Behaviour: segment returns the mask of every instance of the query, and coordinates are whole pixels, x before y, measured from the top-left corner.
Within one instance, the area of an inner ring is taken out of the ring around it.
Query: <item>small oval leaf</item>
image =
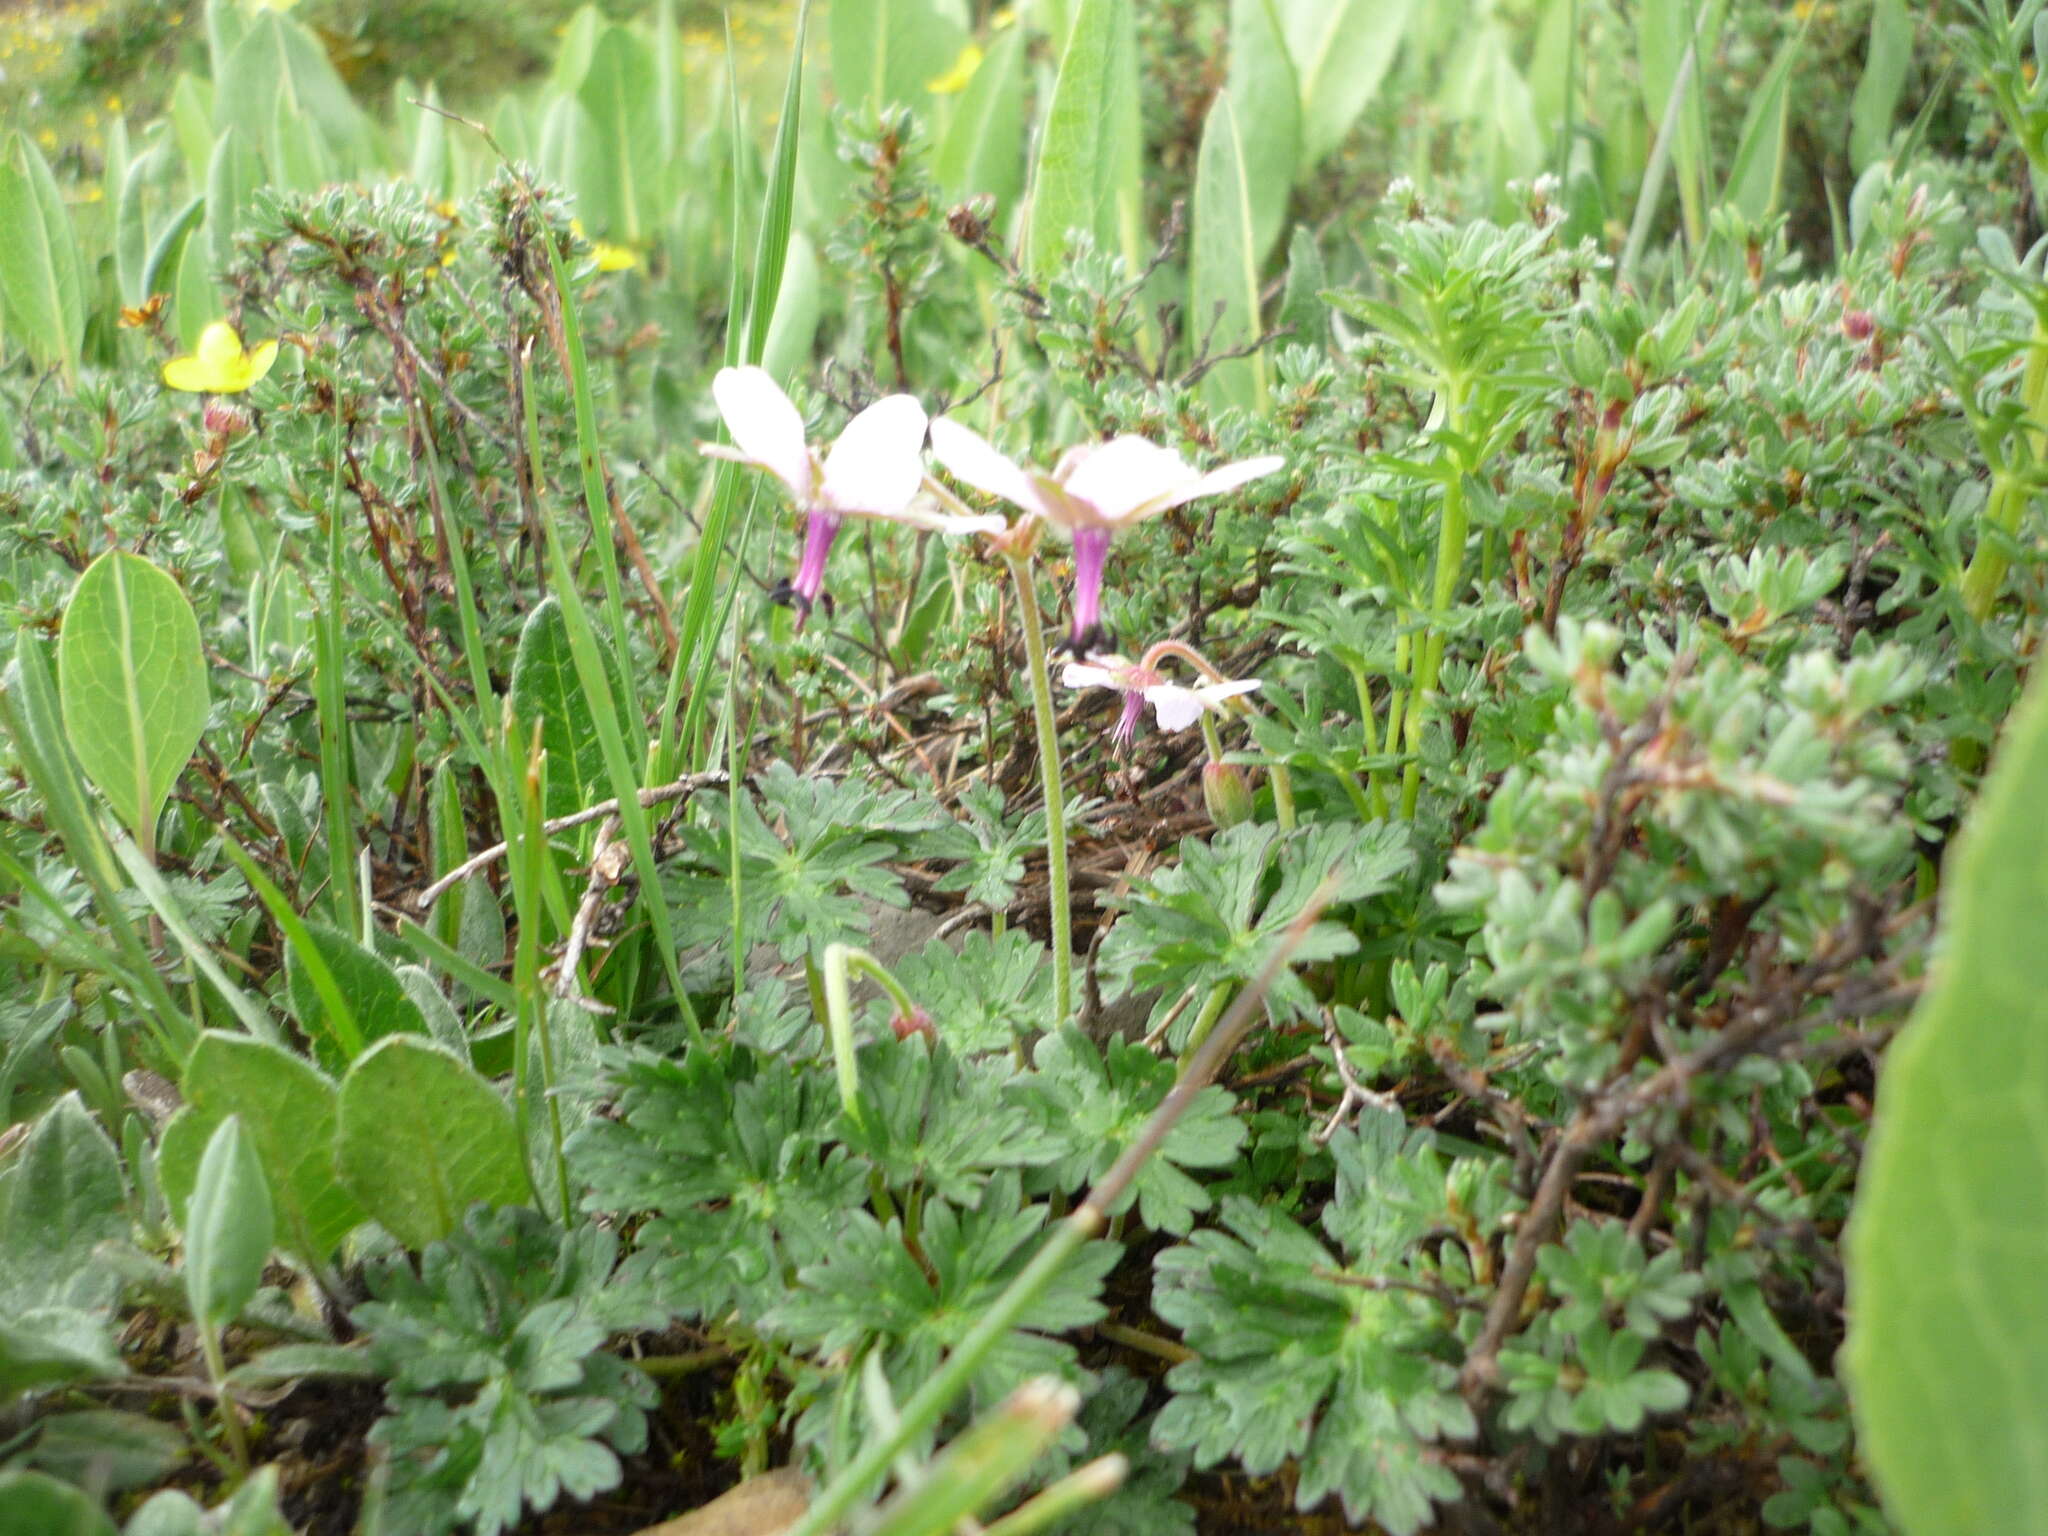
[[[139,556],[115,549],[100,557],[81,575],[66,610],[58,650],[59,691],[65,730],[82,768],[147,851],[155,848],[154,827],[167,795],[204,735],[209,705],[209,684],[198,624],[188,599],[169,575]]]

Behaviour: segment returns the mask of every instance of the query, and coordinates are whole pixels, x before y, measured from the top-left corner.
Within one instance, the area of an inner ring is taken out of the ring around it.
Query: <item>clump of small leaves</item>
[[[374,1299],[353,1311],[371,1363],[386,1380],[387,1411],[369,1437],[390,1459],[388,1518],[396,1528],[435,1534],[465,1528],[493,1536],[566,1497],[581,1501],[618,1484],[621,1455],[641,1451],[657,1389],[643,1373],[603,1348],[610,1335],[648,1325],[659,1316],[643,1291],[613,1281],[618,1239],[591,1224],[564,1231],[528,1208],[476,1208],[468,1214],[460,1231],[423,1251],[417,1268],[400,1256],[371,1265],[364,1276]]]

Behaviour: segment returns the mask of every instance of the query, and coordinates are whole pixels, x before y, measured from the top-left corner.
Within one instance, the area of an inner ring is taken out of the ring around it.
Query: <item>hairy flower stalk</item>
[[[1071,894],[1068,884],[1064,798],[1048,657],[1030,560],[1037,546],[1042,519],[1028,512],[1014,527],[1003,527],[989,537],[989,548],[1003,559],[1016,591],[1024,636],[1047,828],[1048,901],[1054,966],[1054,1029],[1070,1019],[1072,1006]],[[971,516],[955,494],[939,480],[926,475],[928,493],[959,517]]]
[[[801,414],[764,368],[749,366],[721,369],[713,380],[713,394],[735,445],[700,444],[701,452],[766,470],[782,483],[807,521],[796,573],[778,593],[806,618],[823,591],[830,551],[846,517],[871,517],[951,536],[1001,531],[1001,517],[935,514],[918,496],[925,478],[921,456],[928,418],[921,404],[906,393],[884,397],[856,414],[821,460],[805,439]]]
[[[1065,534],[1075,550],[1072,625],[1065,649],[1085,660],[1105,638],[1099,610],[1107,552],[1116,531],[1202,497],[1225,493],[1282,467],[1286,460],[1275,454],[1239,461],[1202,473],[1186,463],[1177,452],[1131,434],[1067,449],[1050,474],[1025,468],[996,450],[979,434],[947,417],[931,423],[932,452],[942,465],[960,481],[1009,502]]]
[[[1047,824],[1047,861],[1054,972],[1054,1029],[1062,1027],[1071,1016],[1072,988],[1071,894],[1068,883],[1063,787],[1058,752],[1055,715],[1044,635],[1028,558],[1005,551],[1004,557],[1017,593],[1025,642]]]

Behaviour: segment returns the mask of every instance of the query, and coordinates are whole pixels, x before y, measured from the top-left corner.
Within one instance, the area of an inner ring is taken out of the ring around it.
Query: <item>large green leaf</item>
[[[314,1044],[317,1057],[332,1070],[339,1070],[371,1043],[389,1034],[426,1034],[426,1023],[390,964],[337,929],[307,921],[300,930],[286,929],[288,992],[294,1014]]]
[[[554,818],[603,801],[610,793],[603,746],[594,720],[592,704],[581,688],[570,645],[569,628],[559,600],[551,596],[534,608],[521,632],[510,681],[509,702],[523,743],[537,720],[542,727],[542,743],[548,754],[547,815]],[[600,639],[599,648],[619,716],[629,713],[618,683],[616,661]]]
[[[1251,215],[1251,257],[1262,264],[1281,231],[1301,152],[1302,112],[1299,85],[1276,9],[1276,0],[1232,0],[1229,68],[1226,87],[1233,105]]]
[[[1891,1513],[1911,1536],[2020,1536],[2048,1528],[2048,1310],[2041,1305],[2048,1254],[2048,875],[2048,677],[2037,675],[2009,725],[1992,773],[1951,854],[1945,883],[1944,929],[1928,991],[1883,1065],[1876,1117],[1847,1239],[1850,1331],[1843,1358],[1863,1447]]]
[[[1302,106],[1302,164],[1312,166],[1342,144],[1381,84],[1401,44],[1415,8],[1415,0],[1278,0],[1278,12],[1298,81]]]
[[[208,162],[206,193],[208,249],[214,277],[225,272],[234,254],[233,240],[264,177],[262,161],[251,138],[231,125],[219,134]]]
[[[1113,250],[1123,247],[1119,196],[1126,161],[1134,154],[1117,92],[1128,87],[1135,65],[1134,23],[1128,6],[1120,0],[1080,0],[1046,112],[1033,184],[1028,266],[1031,277],[1042,283],[1057,269],[1068,248],[1070,232],[1080,230],[1093,234],[1102,248]]]
[[[59,689],[66,734],[80,765],[146,850],[154,850],[154,825],[169,792],[199,743],[207,721],[210,689],[197,619],[187,598],[171,577],[142,557],[115,549],[100,557],[78,579],[64,616],[58,655]]]
[[[4,298],[12,330],[38,366],[60,368],[67,378],[75,374],[85,327],[84,276],[72,225],[59,188],[42,153],[23,131],[11,132],[0,155],[0,298]]]
[[[318,39],[301,25],[268,8],[249,18],[247,29],[235,43],[224,72],[216,73],[215,129],[236,128],[250,145],[269,142],[275,125],[279,95],[285,92],[337,155],[348,155],[363,136],[363,117]]]
[[[516,1204],[533,1198],[513,1116],[498,1092],[468,1065],[423,1039],[395,1035],[377,1044],[354,1064],[341,1088],[336,1160],[343,1181],[371,1215],[410,1248],[420,1248],[449,1234],[471,1203]]]
[[[214,1031],[204,1035],[187,1062],[181,1083],[190,1114],[210,1123],[238,1114],[265,1170],[277,1215],[280,1242],[311,1262],[323,1263],[347,1234],[365,1219],[365,1212],[340,1181],[334,1165],[334,1139],[338,1116],[338,1090],[333,1081],[304,1059],[279,1046],[244,1036]],[[190,1185],[173,1190],[167,1183],[166,1194],[180,1220]]]
[[[117,1528],[93,1498],[74,1485],[35,1471],[0,1471],[0,1510],[6,1511],[10,1529],[39,1536],[117,1536]]]
[[[0,1406],[21,1394],[64,1384],[121,1376],[126,1370],[103,1314],[71,1307],[46,1307],[0,1313]]]
[[[1858,174],[1886,153],[1892,124],[1906,83],[1914,42],[1914,22],[1903,0],[1874,0],[1866,62],[1851,101],[1850,161]]]
[[[1231,95],[1227,90],[1217,93],[1206,122],[1197,161],[1191,229],[1188,332],[1192,343],[1216,355],[1244,345],[1257,335],[1260,323],[1258,275],[1248,186]],[[1204,380],[1212,401],[1262,409],[1266,395],[1263,358],[1251,357],[1219,363]]]
[[[1011,26],[996,37],[958,99],[934,159],[934,174],[948,195],[956,199],[987,193],[1005,210],[1017,198],[1023,183],[1025,128],[1025,28]]]
[[[658,111],[656,62],[650,45],[624,26],[613,25],[599,34],[577,95],[597,133],[603,172],[579,209],[590,232],[634,244],[643,239],[666,210],[659,202],[668,174]]]
[[[1792,72],[1803,49],[1804,28],[1784,41],[1764,79],[1752,96],[1722,199],[1752,221],[1761,221],[1777,209],[1781,197],[1790,118],[1790,89]]]
[[[0,1307],[12,1314],[38,1307],[94,1308],[111,1304],[119,1290],[118,1278],[91,1258],[98,1242],[126,1235],[128,1225],[118,1159],[113,1146],[74,1092],[63,1097],[37,1121],[0,1196]]]
[[[929,82],[945,73],[955,62],[969,36],[964,4],[957,0],[864,0],[830,6],[831,81],[841,103],[850,108],[877,108],[894,103],[923,111],[930,101]]]

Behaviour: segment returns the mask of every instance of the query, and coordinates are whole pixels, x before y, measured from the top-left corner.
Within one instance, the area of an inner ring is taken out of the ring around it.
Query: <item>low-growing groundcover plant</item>
[[[938,0],[798,11],[764,156],[727,67],[688,57],[674,12],[574,18],[549,81],[470,120],[353,98],[320,36],[272,7],[215,0],[166,113],[85,162],[12,132],[0,157],[0,966],[0,1512],[35,1529],[133,1532],[637,1530],[778,1467],[799,1533],[989,1531],[2033,1529],[2034,1320],[1986,1340],[2040,1241],[2025,918],[2040,701],[2013,718],[2041,627],[2048,317],[2033,187],[2048,185],[2035,4],[1917,17],[1901,6],[1642,8],[1083,1],[1010,15]],[[1840,138],[1849,182],[1808,194],[1794,155]],[[1872,1192],[1843,1238],[1874,1129]],[[1922,1390],[1950,1419],[1913,1433]]]

